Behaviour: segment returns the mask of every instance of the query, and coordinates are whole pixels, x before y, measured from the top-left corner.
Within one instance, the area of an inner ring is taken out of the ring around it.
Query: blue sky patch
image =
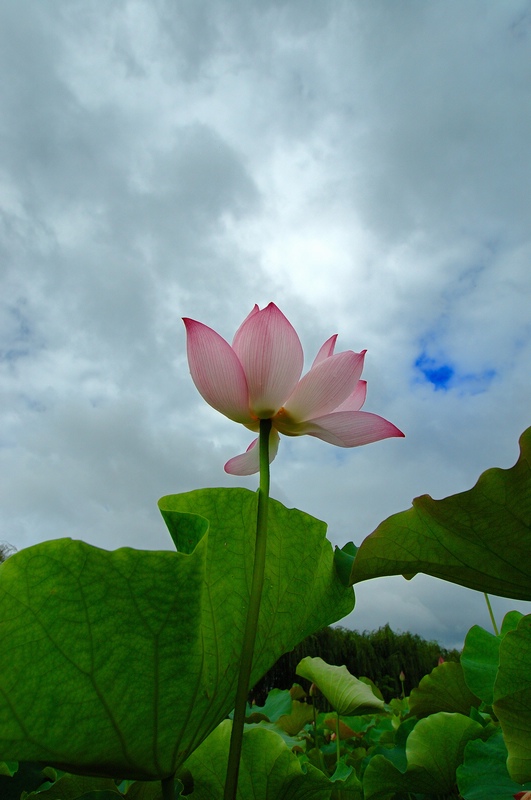
[[[449,364],[445,363],[441,363],[434,359],[427,356],[426,353],[422,353],[415,362],[415,366],[424,376],[427,381],[433,384],[436,390],[447,390],[451,381],[454,376],[455,372],[454,368]]]
[[[437,359],[429,356],[423,351],[414,363],[416,371],[421,373],[424,380],[417,378],[418,382],[427,382],[432,384],[435,390],[447,391],[451,389],[457,389],[463,394],[476,394],[486,391],[497,374],[495,369],[487,369],[477,373],[462,373],[448,360],[443,358]]]

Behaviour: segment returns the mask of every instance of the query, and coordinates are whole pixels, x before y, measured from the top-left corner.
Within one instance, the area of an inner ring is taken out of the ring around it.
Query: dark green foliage
[[[45,770],[42,764],[30,762],[22,762],[15,766],[16,771],[12,776],[3,774],[0,774],[0,797],[3,800],[19,800],[23,792],[30,792],[35,790],[47,781],[53,778],[49,769]]]
[[[405,694],[409,693],[437,664],[440,657],[447,661],[459,661],[459,653],[455,650],[449,651],[434,641],[427,641],[418,635],[407,632],[395,634],[388,624],[376,630],[360,632],[338,627],[327,627],[306,638],[292,651],[283,655],[254,688],[252,695],[258,702],[263,700],[271,688],[287,689],[299,680],[295,674],[297,663],[307,656],[319,656],[329,664],[339,666],[345,665],[351,674],[357,677],[367,677],[374,681],[387,701],[401,695],[402,689],[399,675],[402,670],[405,674]]]

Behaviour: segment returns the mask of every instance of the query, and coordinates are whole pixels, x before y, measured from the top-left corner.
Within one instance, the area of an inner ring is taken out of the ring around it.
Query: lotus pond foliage
[[[261,311],[256,305],[238,330],[231,345],[205,324],[186,319],[189,365],[194,382],[207,403],[259,435],[246,452],[224,466],[231,475],[260,474],[257,493],[240,488],[206,489],[164,497],[158,504],[173,546],[157,552],[124,548],[111,552],[69,539],[47,541],[13,554],[2,551],[0,570],[0,800],[278,800],[444,800],[508,800],[531,793],[531,618],[513,610],[488,631],[475,625],[467,635],[460,661],[441,653],[436,665],[414,686],[410,668],[373,647],[375,662],[327,663],[322,649],[302,655],[300,643],[319,642],[319,631],[346,616],[354,606],[354,585],[377,577],[423,573],[485,593],[531,601],[531,427],[521,435],[519,461],[511,468],[486,470],[473,488],[442,500],[418,497],[410,509],[389,517],[361,542],[332,550],[325,523],[269,498],[269,472],[281,435],[311,435],[341,447],[354,447],[404,435],[394,424],[361,409],[367,388],[361,376],[365,351],[334,354],[336,336],[327,339],[304,377],[302,346],[293,327],[273,303]],[[268,690],[275,667],[292,653],[293,685]],[[385,627],[379,641],[392,638]],[[255,703],[247,703],[252,686]]]

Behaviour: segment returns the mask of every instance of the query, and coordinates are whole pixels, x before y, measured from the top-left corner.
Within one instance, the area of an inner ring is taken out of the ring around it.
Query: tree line
[[[290,652],[283,655],[253,688],[252,697],[260,705],[272,688],[289,689],[294,682],[305,685],[305,681],[297,676],[295,670],[300,660],[307,656],[320,657],[330,665],[345,666],[353,676],[370,678],[379,688],[386,701],[401,696],[402,688],[400,673],[404,675],[403,687],[406,695],[438,664],[441,657],[446,661],[459,661],[460,653],[456,650],[447,650],[435,641],[424,640],[421,636],[407,632],[397,634],[387,624],[377,630],[360,632],[340,627],[327,627],[307,637]]]

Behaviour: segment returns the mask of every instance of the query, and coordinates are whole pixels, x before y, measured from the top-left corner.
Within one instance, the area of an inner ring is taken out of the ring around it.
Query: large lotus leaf
[[[446,662],[434,668],[430,674],[423,677],[418,687],[412,690],[409,699],[409,710],[411,714],[419,718],[439,711],[456,712],[469,716],[471,707],[479,707],[481,700],[470,691],[466,684],[461,665],[454,662]]]
[[[290,749],[279,735],[260,726],[247,726],[244,733],[237,794],[238,800],[328,800],[333,789],[341,788],[345,784],[340,780],[332,782],[324,773],[310,764],[303,763]],[[220,724],[202,745],[191,756],[185,764],[192,774],[195,790],[188,797],[192,800],[222,800],[232,722],[227,720]]]
[[[150,780],[168,777],[228,713],[233,706],[253,562],[256,494],[244,489],[197,491],[161,500],[162,513],[181,552],[138,551],[126,548],[110,552],[68,539],[46,542],[16,553],[0,566],[0,752],[3,758],[40,761],[63,766],[67,771]],[[256,681],[283,654],[311,632],[347,614],[353,606],[352,591],[344,588],[334,573],[332,548],[325,538],[325,524],[271,500],[266,576],[252,680]]]
[[[30,793],[24,800],[79,800],[96,793],[98,800],[107,800],[108,795],[114,800],[120,800],[123,796],[116,786],[113,780],[109,778],[97,778],[65,774],[49,788],[44,790]],[[155,782],[153,786],[160,792],[160,784]]]
[[[494,684],[498,669],[500,645],[503,637],[508,631],[516,629],[519,621],[522,617],[521,612],[511,611],[504,618],[500,635],[497,636],[476,625],[468,631],[460,661],[468,687],[486,704],[492,705]]]
[[[350,580],[351,584],[377,577],[402,574],[409,577],[420,572],[484,592],[525,600],[531,600],[531,471],[531,427],[520,438],[521,453],[516,465],[506,470],[494,468],[485,471],[471,490],[437,501],[426,494],[414,500],[412,509],[391,516],[363,541],[353,561]]]
[[[124,800],[124,791],[126,800],[163,800],[162,791],[160,782],[134,782],[127,788],[117,787],[112,779],[98,778],[65,774],[46,791],[30,793],[23,800]],[[180,791],[182,785],[179,781],[175,781],[176,791]]]
[[[500,730],[486,741],[478,740],[469,742],[465,749],[464,763],[457,770],[457,779],[460,795],[464,800],[509,800],[517,793],[523,790],[531,790],[531,782],[524,785],[514,782],[509,776],[506,764],[507,750]]]
[[[393,797],[395,792],[414,793],[446,796],[454,790],[456,779],[456,768],[462,763],[465,747],[468,742],[483,735],[483,729],[480,724],[460,714],[440,712],[419,721],[408,736],[406,746],[407,769],[403,771],[383,755],[376,755],[370,761],[364,773],[363,784],[366,800],[374,800]]]
[[[531,614],[522,618],[516,630],[508,632],[500,644],[499,667],[494,686],[494,698],[493,707],[501,726],[508,752],[507,768],[512,779],[520,783],[531,781]]]
[[[375,710],[384,710],[384,702],[375,696],[370,687],[350,674],[345,666],[333,666],[328,664],[320,658],[307,656],[301,660],[296,669],[296,674],[309,680],[316,684],[332,706],[340,715],[359,714],[369,713]]]

